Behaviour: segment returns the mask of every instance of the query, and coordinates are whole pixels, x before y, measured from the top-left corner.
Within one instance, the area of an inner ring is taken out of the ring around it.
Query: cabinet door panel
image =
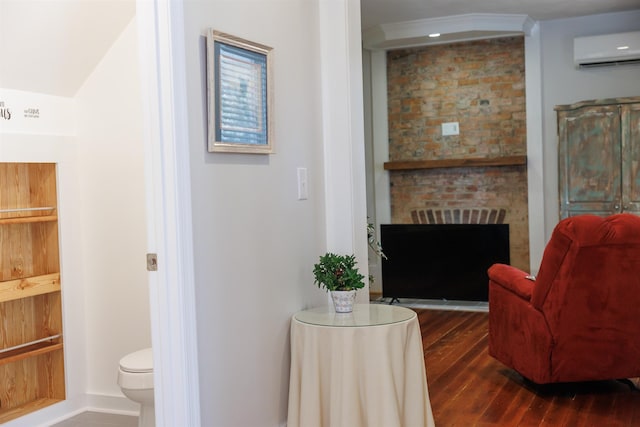
[[[596,107],[586,107],[574,110],[559,112],[559,167],[561,216],[564,217],[582,212],[615,212],[620,209],[621,195],[621,186],[620,163],[621,159],[620,138],[620,119],[618,106],[598,106]]]
[[[622,165],[623,209],[629,212],[640,213],[640,104],[631,104],[622,106]]]

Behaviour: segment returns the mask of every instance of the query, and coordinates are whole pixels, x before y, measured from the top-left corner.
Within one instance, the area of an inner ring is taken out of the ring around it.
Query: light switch
[[[298,197],[298,200],[306,200],[308,197],[308,188],[307,169],[300,166],[297,170]]]
[[[446,122],[448,123],[443,123],[441,124],[442,132],[442,136],[459,135],[459,123],[457,122]]]

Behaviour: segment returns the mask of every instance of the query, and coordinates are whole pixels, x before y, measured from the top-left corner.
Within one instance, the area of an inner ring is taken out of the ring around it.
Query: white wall
[[[81,234],[83,260],[76,267],[82,270],[82,282],[85,289],[84,303],[86,328],[85,346],[88,369],[86,378],[87,392],[94,395],[123,396],[116,382],[119,359],[132,351],[151,346],[149,303],[145,254],[146,250],[146,223],[141,106],[136,25],[133,19],[76,94],[77,139],[79,170],[78,180],[79,186],[81,220],[77,230]]]
[[[546,237],[548,238],[559,219],[557,159],[557,125],[556,114],[553,109],[555,105],[568,104],[584,100],[631,96],[640,96],[640,65],[583,69],[576,69],[573,63],[573,37],[596,35],[640,30],[640,10],[636,11],[597,15],[570,19],[546,21],[540,23],[542,62],[542,89],[544,153],[544,185]]]
[[[0,134],[58,135],[69,136],[75,135],[75,103],[73,98],[49,95],[21,90],[0,88],[0,109],[6,113],[0,117]]]
[[[312,266],[325,247],[323,136],[322,68],[320,63],[321,7],[317,1],[302,0],[234,1],[217,0],[206,2],[185,2],[185,33],[192,185],[193,217],[202,424],[211,427],[283,426],[286,419],[289,367],[289,329],[291,314],[303,308],[327,303],[327,296],[313,285]],[[275,99],[274,107],[276,155],[208,154],[206,128],[205,33],[209,27],[273,47]],[[296,167],[307,167],[309,180],[309,199],[297,201]],[[341,46],[333,52],[342,60],[350,54]],[[345,206],[345,219],[352,223],[353,206]],[[362,203],[362,235],[365,231],[364,197]],[[342,134],[339,140],[349,144],[350,134]],[[359,234],[349,230],[348,241]],[[343,183],[343,187],[351,189],[351,183]],[[362,133],[362,122],[355,126]],[[344,88],[345,80],[336,81]],[[358,9],[358,2],[348,1]],[[363,253],[367,245],[362,238]],[[337,7],[346,2],[333,2]],[[342,99],[350,99],[343,92]]]

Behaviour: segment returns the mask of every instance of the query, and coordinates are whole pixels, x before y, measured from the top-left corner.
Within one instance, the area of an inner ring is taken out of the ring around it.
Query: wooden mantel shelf
[[[471,158],[449,159],[430,160],[410,161],[392,161],[384,163],[384,170],[401,170],[424,169],[463,167],[509,166],[527,165],[527,157],[523,155],[521,156],[515,156],[488,158]]]

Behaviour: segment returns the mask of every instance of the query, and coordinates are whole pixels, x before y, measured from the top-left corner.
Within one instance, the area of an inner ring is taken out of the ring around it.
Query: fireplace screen
[[[381,243],[387,259],[382,261],[382,281],[383,297],[473,301],[488,301],[488,280],[487,269],[494,263],[510,264],[509,247],[509,224],[382,224],[381,229]]]

